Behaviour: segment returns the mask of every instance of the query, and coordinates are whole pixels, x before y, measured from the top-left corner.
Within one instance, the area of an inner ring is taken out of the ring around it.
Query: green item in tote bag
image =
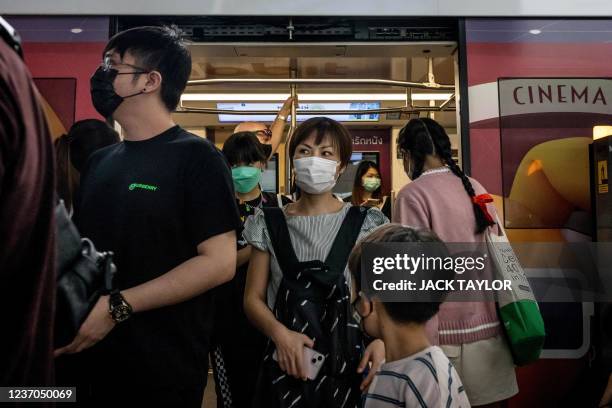
[[[542,350],[545,338],[545,332],[544,323],[536,300],[524,272],[515,254],[499,221],[496,216],[496,222],[500,233],[496,233],[493,227],[487,229],[485,237],[489,253],[492,260],[496,275],[496,279],[511,281],[512,291],[498,291],[498,312],[506,334],[515,364],[519,366],[528,364],[537,360]]]

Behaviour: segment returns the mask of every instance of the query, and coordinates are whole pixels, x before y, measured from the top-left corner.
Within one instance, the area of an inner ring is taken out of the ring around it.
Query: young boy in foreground
[[[352,303],[361,320],[363,331],[372,337],[382,339],[385,345],[386,362],[380,368],[364,397],[364,408],[411,407],[470,407],[465,391],[455,369],[439,347],[431,345],[426,336],[425,323],[439,311],[440,302],[382,302],[376,297],[368,298],[362,291],[362,281],[361,260],[364,243],[406,243],[441,242],[433,233],[402,226],[398,224],[387,224],[375,230],[356,245],[349,259],[349,266],[352,274],[353,290]]]

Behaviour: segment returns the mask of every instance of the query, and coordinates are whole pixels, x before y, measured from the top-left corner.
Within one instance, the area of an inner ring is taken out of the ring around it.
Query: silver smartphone
[[[325,356],[322,354],[308,347],[304,347],[304,361],[306,365],[306,369],[307,379],[314,380],[317,376],[325,360]],[[277,353],[276,349],[273,353],[272,358],[276,361],[278,361]]]

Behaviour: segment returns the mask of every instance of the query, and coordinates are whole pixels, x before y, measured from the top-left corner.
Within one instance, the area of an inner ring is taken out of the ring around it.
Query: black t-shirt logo
[[[156,191],[158,188],[159,187],[147,184],[136,183],[132,183],[131,185],[130,183],[129,190],[131,191],[136,189],[140,189],[152,191]]]

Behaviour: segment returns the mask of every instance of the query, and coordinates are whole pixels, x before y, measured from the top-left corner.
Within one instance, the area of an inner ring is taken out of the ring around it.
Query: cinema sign
[[[555,112],[590,113],[612,114],[612,79],[586,78],[513,78],[511,79],[499,79],[499,92],[501,116],[506,116],[537,113]]]

